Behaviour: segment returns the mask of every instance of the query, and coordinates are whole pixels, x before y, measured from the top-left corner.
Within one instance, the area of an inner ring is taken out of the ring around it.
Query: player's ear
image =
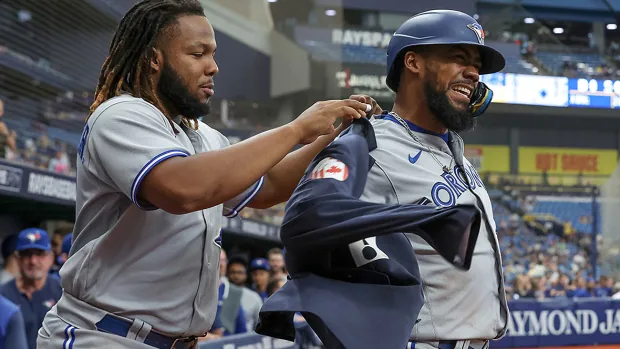
[[[403,57],[404,62],[403,63],[405,68],[413,73],[418,74],[420,71],[423,58],[421,54],[412,50],[405,53],[404,58]]]
[[[151,69],[155,72],[159,72],[162,69],[163,65],[163,61],[164,59],[162,51],[158,49],[153,47],[152,50],[152,54],[150,58],[150,65]]]

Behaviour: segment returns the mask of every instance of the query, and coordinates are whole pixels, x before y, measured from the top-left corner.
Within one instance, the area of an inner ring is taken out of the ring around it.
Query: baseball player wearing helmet
[[[387,84],[396,94],[393,110],[374,117],[371,121],[376,134],[377,148],[370,153],[375,162],[369,173],[362,200],[380,203],[433,205],[442,207],[469,204],[476,205],[483,217],[470,269],[466,271],[455,268],[418,235],[407,234],[418,260],[423,285],[424,303],[410,337],[410,347],[451,349],[486,348],[489,340],[502,337],[506,331],[508,320],[508,310],[505,295],[500,252],[490,198],[477,171],[464,156],[464,144],[459,132],[472,130],[479,115],[483,113],[491,101],[492,93],[479,79],[480,74],[499,72],[505,65],[504,56],[492,48],[484,45],[484,30],[470,15],[450,10],[435,10],[418,14],[406,21],[394,34],[388,46],[387,59]]]
[[[310,162],[352,119],[364,117],[371,109],[369,104],[352,99],[316,103],[290,123],[231,146],[223,135],[197,119],[209,113],[209,100],[214,92],[214,77],[219,70],[214,58],[216,47],[214,32],[198,0],[145,0],[133,6],[123,18],[111,43],[109,55],[103,65],[93,104],[78,148],[76,219],[70,256],[60,271],[64,292],[57,305],[48,313],[38,334],[38,349],[69,348],[193,348],[197,337],[205,335],[211,327],[217,310],[222,216],[233,217],[245,206],[265,208],[287,200]],[[288,154],[296,144],[309,144],[298,151]],[[345,121],[335,130],[333,124],[340,117]],[[361,101],[374,103],[368,97],[356,96]]]

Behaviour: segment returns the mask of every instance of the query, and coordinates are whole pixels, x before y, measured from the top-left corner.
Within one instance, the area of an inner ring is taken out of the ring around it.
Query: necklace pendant
[[[449,173],[451,172],[449,168],[447,166],[443,166],[443,170],[445,173]]]

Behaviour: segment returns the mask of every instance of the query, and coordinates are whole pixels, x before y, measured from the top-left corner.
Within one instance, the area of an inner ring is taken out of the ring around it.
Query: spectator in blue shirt
[[[66,234],[62,241],[61,253],[58,259],[57,263],[62,267],[68,258],[72,244],[72,233]]]
[[[42,229],[30,228],[20,232],[16,246],[17,259],[20,270],[20,276],[6,284],[0,289],[0,293],[12,302],[20,307],[24,319],[28,349],[36,349],[37,332],[41,326],[45,315],[61,297],[62,287],[57,279],[49,277],[49,271],[53,254],[48,233]]]
[[[611,297],[613,294],[613,280],[607,276],[601,276],[599,279],[599,286],[595,288],[595,293],[596,297],[604,298],[607,297]]]
[[[224,336],[235,334],[246,333],[247,331],[247,323],[244,310],[241,304],[241,296],[242,298],[241,288],[230,283],[226,278],[223,278],[219,288],[219,293],[218,314],[217,318],[222,327],[222,331]],[[227,302],[232,301],[232,298],[229,298],[231,288],[234,288],[238,290],[238,299],[235,299],[236,309],[236,316],[232,316],[234,319],[234,331],[226,326],[225,327],[226,314],[222,313],[225,309]]]
[[[268,261],[264,258],[257,258],[251,261],[250,269],[252,277],[252,289],[258,293],[261,297],[264,302],[268,297],[267,287],[269,283],[270,279],[270,267]]]
[[[19,307],[4,297],[0,295],[0,349],[19,349],[28,347],[26,337],[24,321]]]
[[[215,320],[210,333],[220,336],[225,336],[247,332],[246,319],[244,311],[241,305],[242,292],[241,288],[230,283],[226,276],[228,261],[226,252],[222,249],[220,252],[220,284],[218,292],[218,305]]]
[[[584,298],[593,297],[593,295],[591,291],[587,288],[587,284],[585,278],[581,277],[578,277],[576,281],[576,288],[575,288],[573,293],[573,297],[580,298]]]
[[[58,256],[55,261],[57,268],[50,271],[50,274],[59,279],[61,278],[59,274],[60,270],[68,258],[72,242],[72,234],[70,233],[66,235],[62,238],[61,252]]]

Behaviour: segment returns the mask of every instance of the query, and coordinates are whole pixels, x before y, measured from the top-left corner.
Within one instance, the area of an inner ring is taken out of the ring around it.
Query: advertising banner
[[[611,175],[616,168],[618,155],[616,150],[608,149],[585,149],[563,148],[539,147],[519,147],[519,173],[539,173],[546,172],[549,174],[577,174],[581,173],[585,175]]]
[[[620,343],[620,301],[608,299],[576,300],[565,298],[547,301],[525,300],[514,301],[509,303],[510,313],[510,322],[507,335],[499,341],[492,341],[490,348],[531,348],[552,346],[557,347],[563,346],[586,345],[616,344]]]
[[[488,145],[465,145],[465,156],[468,160],[475,168],[478,173],[493,172],[508,173],[510,170],[510,150],[508,146]]]

